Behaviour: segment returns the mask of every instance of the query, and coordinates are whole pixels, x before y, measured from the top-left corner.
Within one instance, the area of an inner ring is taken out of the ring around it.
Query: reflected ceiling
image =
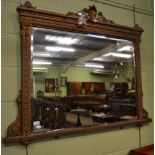
[[[132,42],[125,40],[112,38],[108,38],[108,37],[95,34],[84,34],[62,31],[39,28],[33,28],[32,32],[31,41],[31,51],[32,53],[33,65],[46,64],[58,65],[62,65],[64,69],[65,69],[71,66],[76,66],[81,65],[86,67],[107,68],[112,65],[118,63],[133,61],[134,54],[134,50]]]

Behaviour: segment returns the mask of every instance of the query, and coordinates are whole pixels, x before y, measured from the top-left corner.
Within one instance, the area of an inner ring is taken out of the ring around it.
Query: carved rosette
[[[22,117],[23,135],[29,135],[31,132],[31,113],[30,108],[31,110],[30,97],[30,84],[31,70],[30,72],[31,66],[31,53],[30,49],[31,45],[31,26],[28,26],[24,25],[21,30],[22,40],[22,57],[24,58],[22,62],[22,95]]]
[[[20,136],[21,134],[21,92],[20,92],[16,99],[16,101],[18,109],[18,114],[16,120],[8,127],[7,132],[7,136]]]

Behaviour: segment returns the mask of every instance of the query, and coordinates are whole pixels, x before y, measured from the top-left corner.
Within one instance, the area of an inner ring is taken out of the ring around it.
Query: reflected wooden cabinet
[[[114,90],[113,88],[114,94],[115,94],[117,98],[123,98],[127,97],[128,89],[128,84],[125,82],[121,82],[123,83],[115,83],[114,86]]]
[[[68,96],[75,95],[89,95],[102,94],[105,89],[105,83],[97,82],[68,82],[67,85],[67,94]]]
[[[93,90],[93,83],[91,82],[86,82],[84,83],[83,84],[83,88],[85,92],[85,95],[91,95]]]
[[[80,82],[68,82],[67,85],[67,94],[68,96],[75,95],[82,95],[82,83]]]
[[[103,93],[103,92],[105,89],[105,83],[95,82],[94,85],[94,90],[95,94],[99,94]]]

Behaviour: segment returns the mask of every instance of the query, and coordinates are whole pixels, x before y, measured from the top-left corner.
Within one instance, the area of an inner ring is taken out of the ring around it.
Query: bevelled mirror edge
[[[29,1],[24,4],[17,7],[17,12],[18,10],[21,29],[21,37],[22,67],[21,78],[22,76],[22,86],[21,91],[18,96],[16,101],[18,109],[18,114],[16,119],[8,128],[7,132],[7,136],[3,139],[3,143],[7,144],[12,143],[21,143],[26,144],[30,143],[30,141],[43,138],[56,137],[74,134],[91,132],[107,130],[117,128],[115,129],[122,128],[128,126],[140,126],[152,120],[148,117],[148,113],[144,110],[142,100],[143,93],[142,92],[141,67],[140,60],[140,51],[141,33],[144,31],[137,25],[131,27],[123,26],[116,24],[110,20],[107,20],[100,11],[97,16],[95,6],[93,6],[94,11],[88,15],[86,19],[79,19],[78,15],[73,13],[68,13],[67,15],[59,14],[53,12],[36,9]],[[120,123],[112,124],[106,126],[104,125],[88,127],[78,128],[74,128],[64,129],[59,131],[55,131],[35,133],[32,131],[31,112],[31,90],[30,92],[31,74],[30,68],[31,64],[31,53],[30,49],[31,43],[31,37],[32,27],[47,28],[52,28],[58,30],[58,29],[67,31],[84,33],[85,34],[94,32],[98,34],[123,39],[127,39],[134,42],[135,64],[136,92],[137,114],[137,120]],[[88,9],[83,9],[83,11],[91,11]]]

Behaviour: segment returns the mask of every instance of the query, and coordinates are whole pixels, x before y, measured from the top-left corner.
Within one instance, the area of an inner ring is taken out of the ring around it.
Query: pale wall
[[[53,79],[54,77],[55,81],[57,77],[59,86],[61,86],[60,81],[60,77],[67,77],[67,81],[70,82],[100,82],[105,83],[105,89],[108,90],[110,89],[110,83],[113,82],[128,82],[126,77],[130,78],[130,79],[134,76],[135,72],[134,68],[133,67],[133,63],[129,63],[126,65],[122,65],[124,66],[119,67],[120,74],[118,78],[111,77],[113,76],[111,75],[107,76],[95,75],[90,73],[90,68],[82,67],[69,67],[65,73],[62,73],[61,68],[63,67],[59,66],[52,66],[46,67],[48,66],[43,66],[41,67],[45,67],[49,70],[47,72],[41,73],[37,73],[33,74],[33,90],[34,90],[33,94],[36,96],[38,91],[40,90],[44,92],[45,96],[52,96],[55,94],[53,93],[46,93],[45,95],[45,79]],[[61,93],[62,91],[61,96],[66,96],[67,94],[67,87],[60,87]],[[131,82],[129,82],[128,85],[129,85],[129,89],[131,89]]]
[[[57,140],[46,140],[39,142],[33,143],[28,146],[28,155],[51,155],[49,154],[58,155],[123,155],[127,154],[128,150],[139,146],[139,129],[134,127],[121,130],[116,130],[107,132],[103,132],[90,134],[78,135]],[[19,31],[18,16],[16,11],[16,7],[19,3],[23,3],[23,0],[2,0],[2,70],[2,137],[6,136],[6,130],[9,124],[15,119],[16,115],[16,108],[15,99],[20,89],[20,73],[21,69],[20,64],[20,44]],[[153,40],[153,17],[136,13],[136,23],[140,25],[145,31],[142,36],[141,52],[142,66],[142,73],[143,91],[144,95],[143,99],[144,103],[144,106],[149,113],[150,117],[153,118],[153,95],[154,91],[153,86]],[[105,17],[111,19],[118,24],[122,24],[126,25],[133,26],[133,12],[110,6],[100,4],[87,0],[33,0],[33,5],[40,8],[63,13],[67,13],[69,11],[77,12],[83,8],[88,7],[88,5],[95,4],[98,10],[102,11]],[[142,145],[145,145],[153,143],[153,122],[141,128],[141,135]],[[26,150],[24,146],[19,145],[5,146],[2,143],[2,155],[10,155],[14,154],[19,155],[26,155]],[[153,9],[151,0],[115,0],[115,1],[127,4],[133,5],[134,2],[137,7],[148,10],[152,11]]]

